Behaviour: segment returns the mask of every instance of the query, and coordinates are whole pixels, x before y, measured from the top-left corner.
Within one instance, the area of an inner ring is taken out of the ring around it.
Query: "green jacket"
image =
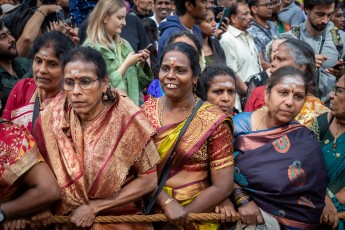
[[[118,71],[118,69],[120,66],[120,61],[115,41],[109,47],[99,44],[94,44],[86,40],[83,46],[88,46],[93,48],[97,50],[102,54],[107,66],[107,70],[109,77],[109,81],[113,87],[123,90],[128,93],[128,96],[139,106],[139,93],[146,87],[147,87],[154,77],[150,67],[146,61],[144,67],[140,67],[140,62],[133,66],[129,67],[122,77]],[[133,50],[129,43],[125,40],[121,38],[121,51],[122,61],[124,61],[129,53],[134,51]]]

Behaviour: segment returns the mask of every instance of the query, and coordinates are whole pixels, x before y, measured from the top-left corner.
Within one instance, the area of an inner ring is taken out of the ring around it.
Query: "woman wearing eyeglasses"
[[[32,67],[33,73],[33,78],[27,78],[20,81],[15,85],[10,94],[3,112],[2,118],[9,120],[16,124],[25,126],[31,133],[33,128],[31,123],[35,121],[39,114],[62,89],[61,83],[63,78],[62,65],[62,59],[74,46],[72,41],[62,33],[54,31],[53,32],[45,33],[34,42],[33,47],[33,51],[34,55]]]
[[[338,219],[338,213],[342,213],[343,217],[345,214],[345,75],[343,75],[336,84],[330,94],[330,112],[323,114],[316,118],[311,128],[316,135],[322,148],[326,164],[329,181],[325,201],[326,205],[323,211],[323,214],[321,218],[321,223],[331,226],[334,228],[338,225],[338,229],[344,229],[345,225],[345,219]],[[325,227],[321,229],[326,229]]]
[[[110,229],[115,230],[144,229],[152,229],[151,223],[94,224],[96,215],[110,216],[140,214],[142,209],[141,197],[155,189],[157,185],[156,165],[160,159],[152,139],[154,131],[142,110],[136,106],[127,96],[118,94],[108,94],[108,79],[106,64],[100,52],[88,47],[80,47],[71,51],[64,61],[64,91],[58,95],[41,114],[35,125],[34,136],[38,141],[38,145],[46,160],[55,174],[62,193],[62,201],[57,205],[55,214],[70,216],[72,224],[60,226],[64,229],[75,229],[79,227],[100,230]]]

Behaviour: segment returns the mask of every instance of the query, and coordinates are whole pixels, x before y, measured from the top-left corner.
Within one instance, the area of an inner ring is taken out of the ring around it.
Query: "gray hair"
[[[311,46],[307,43],[301,40],[293,38],[287,38],[286,41],[282,42],[279,46],[283,46],[287,48],[289,54],[294,61],[297,66],[300,67],[305,66],[305,75],[309,84],[310,88],[314,88],[312,87],[315,86],[313,79],[314,79],[315,67],[316,64],[314,51],[313,50]]]

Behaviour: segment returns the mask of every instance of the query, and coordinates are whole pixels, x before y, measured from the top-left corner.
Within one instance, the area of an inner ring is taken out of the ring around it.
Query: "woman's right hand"
[[[235,209],[233,204],[229,198],[228,198],[225,200],[217,206],[215,208],[215,212],[218,213],[222,214],[221,217],[221,221],[222,223],[227,222],[236,222],[237,220],[237,213]]]
[[[320,220],[321,224],[325,224],[333,227],[332,228],[332,229],[336,229],[338,225],[339,218],[337,210],[334,205],[333,201],[331,199],[328,195],[326,195],[325,200],[325,206],[323,210],[322,217],[321,215]]]
[[[140,61],[142,60],[142,53],[136,53],[132,52],[130,53],[129,53],[125,60],[123,64],[125,64],[129,67],[135,65]]]
[[[241,222],[244,224],[250,225],[263,224],[263,218],[260,211],[258,207],[255,203],[254,201],[251,201],[246,204],[238,208],[239,213],[241,218]]]
[[[183,207],[175,200],[172,201],[163,208],[164,212],[168,220],[169,224],[180,226],[185,226],[189,225],[190,221],[187,213],[184,207]]]

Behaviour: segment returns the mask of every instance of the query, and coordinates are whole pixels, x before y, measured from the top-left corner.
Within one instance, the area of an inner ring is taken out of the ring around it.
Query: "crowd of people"
[[[27,229],[184,229],[188,230],[221,229],[345,229],[345,41],[343,5],[335,0],[306,0],[302,2],[290,0],[78,0],[0,0],[0,117],[0,229],[8,230]],[[123,223],[95,222],[97,216],[144,215],[149,214],[165,214],[167,222],[131,222]],[[189,213],[219,213],[219,221],[191,221]],[[52,223],[53,215],[70,217],[68,223]]]

